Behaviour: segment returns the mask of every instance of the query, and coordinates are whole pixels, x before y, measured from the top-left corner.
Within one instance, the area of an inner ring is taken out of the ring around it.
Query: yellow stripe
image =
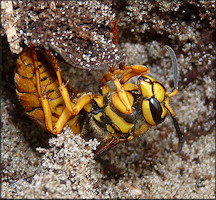
[[[96,120],[100,122],[102,122],[101,117],[103,115],[100,111],[98,114],[95,114],[93,115]]]
[[[118,126],[122,133],[128,133],[133,126],[134,124],[129,123],[124,120],[124,119],[119,116],[114,112],[111,110],[110,106],[107,106],[105,109],[105,113],[112,121],[116,126]]]
[[[114,134],[115,132],[115,131],[110,124],[107,125],[107,129],[110,133]]]
[[[94,95],[94,99],[98,106],[101,108],[103,107],[103,102],[104,104],[103,100],[103,96],[99,95],[95,96]]]
[[[142,124],[144,125],[140,125],[142,126],[137,130],[136,131],[134,134],[134,137],[140,136],[139,135],[144,133],[148,131],[151,127],[151,125],[147,124]]]
[[[142,109],[143,115],[146,121],[151,125],[156,125],[155,121],[154,121],[150,107],[150,102],[147,100],[143,100],[142,105]]]
[[[74,134],[79,134],[81,131],[79,121],[79,115],[76,115],[75,117],[68,122],[67,123],[67,124],[72,130]]]

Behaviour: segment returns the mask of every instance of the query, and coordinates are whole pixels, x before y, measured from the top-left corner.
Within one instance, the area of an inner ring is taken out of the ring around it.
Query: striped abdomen
[[[26,48],[23,52],[19,57],[17,61],[17,65],[15,75],[15,83],[17,88],[16,91],[19,99],[22,105],[26,111],[26,114],[39,126],[45,130],[47,130],[45,123],[45,119],[39,95],[37,90],[36,83],[35,69],[32,54],[31,48]],[[59,90],[59,86],[57,78],[55,72],[51,63],[49,59],[45,59],[44,55],[39,51],[37,51],[38,62],[39,70],[40,77],[41,91],[42,96],[46,96],[49,100],[49,105],[52,113],[52,117],[53,125],[57,121],[63,110],[65,106],[63,99]]]

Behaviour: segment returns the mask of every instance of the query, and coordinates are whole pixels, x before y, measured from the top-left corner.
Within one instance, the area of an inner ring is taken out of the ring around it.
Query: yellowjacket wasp
[[[41,53],[41,50],[36,50],[34,46],[30,47],[26,47],[18,59],[15,75],[16,90],[18,97],[28,116],[38,125],[45,130],[50,132],[56,135],[60,133],[66,124],[70,127],[75,134],[81,134],[81,136],[90,138],[93,137],[97,138],[101,143],[95,152],[95,157],[114,146],[122,142],[128,141],[146,132],[153,126],[162,123],[165,119],[167,113],[170,113],[179,139],[179,144],[177,153],[180,153],[183,145],[183,137],[176,119],[174,112],[170,106],[170,98],[178,93],[178,73],[176,56],[174,52],[169,46],[165,46],[170,53],[174,68],[174,91],[168,94],[164,86],[146,74],[150,72],[146,66],[140,65],[135,65],[127,66],[120,64],[118,69],[111,68],[108,72],[106,72],[100,80],[99,94],[93,94],[90,92],[79,92],[62,79],[59,66],[56,59],[49,50],[45,50],[48,58]],[[137,84],[133,84],[128,82],[131,78],[139,76]],[[108,86],[108,82],[114,83],[115,89]]]

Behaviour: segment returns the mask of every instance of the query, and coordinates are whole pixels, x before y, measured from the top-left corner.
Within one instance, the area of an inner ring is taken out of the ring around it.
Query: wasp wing
[[[94,157],[96,158],[100,156],[101,154],[115,146],[121,142],[120,139],[120,138],[114,136],[112,137],[111,138],[106,140],[100,144],[94,152]]]

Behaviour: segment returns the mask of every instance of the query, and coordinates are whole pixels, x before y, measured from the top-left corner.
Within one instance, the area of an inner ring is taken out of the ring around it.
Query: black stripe
[[[40,80],[41,82],[47,80],[48,78],[49,77],[45,77]]]
[[[60,103],[61,104],[59,104],[54,107],[60,107],[64,105]]]
[[[32,112],[38,109],[44,110],[41,108],[43,107],[33,107],[32,110],[25,111],[27,114]]]
[[[134,101],[134,105],[133,103],[132,107],[134,111],[132,114],[128,115],[125,114],[121,112],[116,108],[115,108],[113,104],[110,104],[110,107],[112,111],[116,113],[119,117],[123,118],[127,123],[133,123],[133,125],[138,118],[143,118],[142,111],[141,112],[142,104],[142,96],[141,98],[140,94],[134,94],[132,91],[131,94],[133,95]]]
[[[17,71],[16,74],[17,74],[22,78],[27,79],[31,81],[32,81],[32,78],[30,78],[20,75]]]
[[[49,93],[49,94],[53,92],[55,92],[55,90],[48,90],[47,93]]]

